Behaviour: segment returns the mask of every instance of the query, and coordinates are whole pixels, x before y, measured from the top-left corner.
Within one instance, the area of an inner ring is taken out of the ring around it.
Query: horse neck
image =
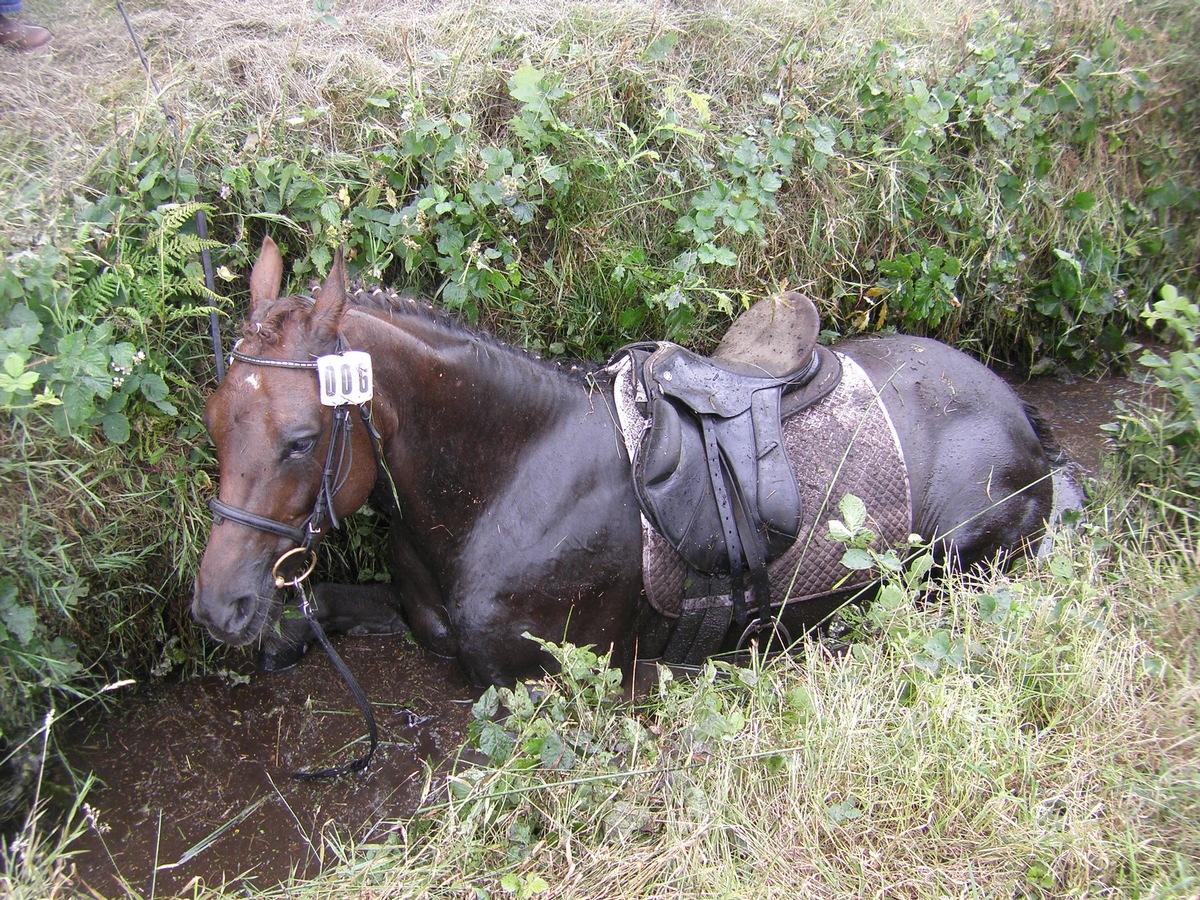
[[[349,346],[371,352],[375,377],[375,406],[383,435],[386,459],[399,492],[405,521],[423,518],[454,531],[444,520],[450,514],[475,515],[515,469],[524,448],[568,417],[576,414],[589,403],[588,392],[580,381],[513,348],[421,316],[391,318],[368,312],[347,316],[343,330]]]

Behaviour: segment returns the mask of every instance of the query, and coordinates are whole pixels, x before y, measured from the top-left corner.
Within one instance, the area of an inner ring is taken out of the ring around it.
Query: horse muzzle
[[[205,577],[203,564],[196,580],[191,610],[194,619],[205,628],[214,639],[232,646],[243,646],[258,640],[271,623],[273,612],[279,608],[276,586],[267,574],[225,584],[215,583]]]

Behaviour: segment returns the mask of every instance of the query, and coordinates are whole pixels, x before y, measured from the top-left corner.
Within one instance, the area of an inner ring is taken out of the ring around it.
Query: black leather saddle
[[[730,577],[733,616],[741,626],[747,624],[746,575],[752,585],[758,623],[766,624],[770,618],[770,597],[767,565],[795,542],[805,518],[800,492],[784,447],[782,418],[824,398],[839,382],[842,368],[834,353],[815,343],[815,329],[809,343],[771,372],[763,364],[725,358],[705,358],[670,342],[634,344],[622,349],[632,361],[638,404],[649,421],[638,446],[632,448],[634,488],[644,515],[696,571],[709,575]]]

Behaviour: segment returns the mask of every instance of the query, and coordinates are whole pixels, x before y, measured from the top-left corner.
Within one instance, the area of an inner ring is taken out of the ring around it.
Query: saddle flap
[[[779,412],[780,388],[748,392],[746,409],[732,416],[698,416],[684,400],[652,389],[648,405],[650,424],[634,454],[634,486],[643,510],[656,527],[697,570],[705,573],[729,574],[742,558],[735,545],[733,504],[741,505],[756,540],[770,559],[786,551],[799,532],[803,518],[798,485],[784,449]]]

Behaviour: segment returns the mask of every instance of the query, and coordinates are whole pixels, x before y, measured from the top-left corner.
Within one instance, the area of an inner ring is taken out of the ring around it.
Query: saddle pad
[[[826,595],[837,589],[863,585],[875,580],[871,571],[851,571],[839,565],[846,546],[825,539],[828,519],[839,517],[838,502],[849,492],[865,501],[869,525],[878,537],[875,547],[881,550],[904,542],[912,531],[911,498],[907,472],[894,426],[866,373],[852,359],[838,353],[844,372],[840,383],[826,399],[785,419],[783,431],[788,459],[797,476],[806,517],[795,543],[768,568],[774,605]],[[714,593],[714,581],[689,575],[687,563],[643,516],[643,581],[648,600],[659,613],[674,618],[681,613],[684,598]],[[647,422],[638,410],[635,381],[627,358],[613,367],[615,408],[627,448],[638,447]]]

